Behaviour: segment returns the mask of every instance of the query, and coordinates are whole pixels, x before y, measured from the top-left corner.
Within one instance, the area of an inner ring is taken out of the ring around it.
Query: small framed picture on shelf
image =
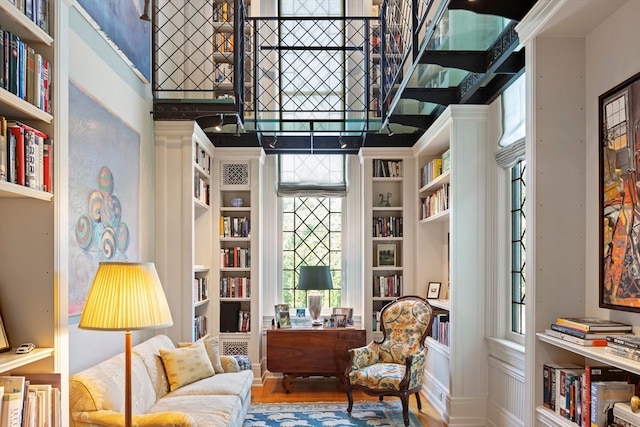
[[[429,282],[427,292],[427,299],[438,299],[440,294],[441,283],[439,282]]]
[[[304,308],[297,308],[296,311],[296,317],[299,318],[304,318],[306,315],[306,309]]]
[[[287,311],[283,311],[279,312],[279,320],[278,320],[280,329],[281,328],[291,328],[291,323],[290,314],[288,310]]]
[[[11,347],[8,340],[4,324],[4,323],[2,318],[0,314],[0,352],[4,352],[8,351],[12,348]]]
[[[335,316],[333,315],[329,317],[324,319],[323,328],[333,329],[337,327],[336,320]]]
[[[377,247],[377,266],[382,267],[387,266],[392,267],[396,267],[396,244],[379,244]]]
[[[336,307],[334,308],[333,309],[333,315],[345,315],[346,317],[346,326],[353,326],[353,308],[349,307]]]

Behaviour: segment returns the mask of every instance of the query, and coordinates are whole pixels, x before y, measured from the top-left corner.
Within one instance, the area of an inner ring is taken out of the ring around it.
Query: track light
[[[222,114],[221,113],[219,119],[213,122],[213,129],[218,132],[220,132],[224,123],[224,118]]]
[[[277,141],[277,136],[275,135],[274,134],[273,141],[268,144],[269,147],[273,149],[277,148],[276,147]]]
[[[141,20],[150,21],[151,21],[149,14],[149,9],[150,1],[152,0],[145,0],[144,5],[143,13],[140,17]]]
[[[342,149],[346,149],[348,146],[348,144],[345,139],[341,136],[340,135],[339,140],[340,148]]]
[[[391,129],[389,124],[387,122],[386,127],[388,134],[389,138],[390,137],[394,135],[394,133]]]

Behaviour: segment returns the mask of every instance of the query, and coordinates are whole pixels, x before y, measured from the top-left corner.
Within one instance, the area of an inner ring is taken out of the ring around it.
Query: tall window
[[[343,197],[346,193],[346,174],[345,155],[280,155],[278,159],[278,192],[280,199],[282,222],[282,286],[283,302],[292,307],[307,307],[307,291],[297,290],[300,266],[305,265],[329,265],[332,274],[333,290],[324,291],[324,306],[341,307],[342,291],[342,216]]]
[[[525,172],[526,164],[525,160],[521,160],[512,168],[511,191],[511,237],[512,241],[511,246],[511,292],[512,296],[511,301],[512,306],[511,310],[512,316],[511,327],[513,332],[520,334],[524,334],[525,326],[525,300],[526,280],[525,276],[526,222],[525,206],[526,192]]]

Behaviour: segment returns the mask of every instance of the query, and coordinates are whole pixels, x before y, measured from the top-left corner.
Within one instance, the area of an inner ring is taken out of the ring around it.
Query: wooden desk
[[[366,331],[362,329],[350,329],[345,328],[325,329],[321,327],[307,327],[305,328],[288,328],[267,330],[267,367],[269,371],[283,373],[283,388],[289,393],[292,388],[292,381],[297,377],[320,376],[334,376],[345,382],[344,374],[349,362],[348,349],[366,345]]]

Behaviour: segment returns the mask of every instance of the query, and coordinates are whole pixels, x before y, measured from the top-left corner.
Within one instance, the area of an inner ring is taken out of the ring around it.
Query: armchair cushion
[[[383,390],[381,389],[396,390],[400,390],[400,384],[404,377],[406,369],[404,365],[393,363],[376,363],[352,372],[349,379],[352,385],[356,385],[372,389]]]

